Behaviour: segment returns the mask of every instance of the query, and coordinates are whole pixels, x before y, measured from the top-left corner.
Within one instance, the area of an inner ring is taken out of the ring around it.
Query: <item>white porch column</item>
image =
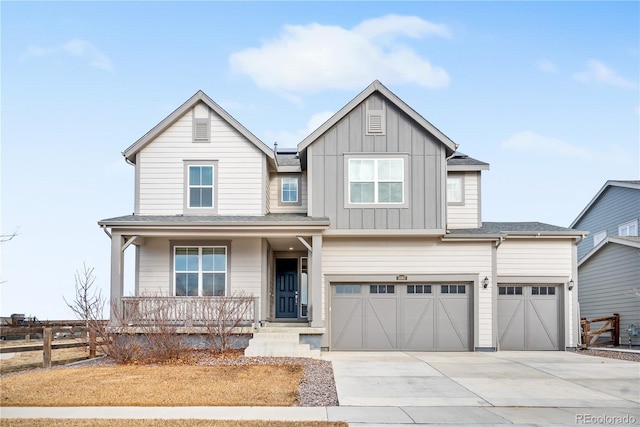
[[[322,246],[323,238],[321,234],[312,236],[312,250],[310,263],[311,279],[310,307],[311,309],[311,327],[323,327],[324,323],[322,319]]]
[[[109,324],[113,326],[121,326],[116,324],[119,315],[117,312],[121,305],[120,301],[124,291],[123,269],[124,269],[123,245],[124,241],[122,234],[116,232],[112,232],[111,241],[111,261],[110,284],[110,319]]]

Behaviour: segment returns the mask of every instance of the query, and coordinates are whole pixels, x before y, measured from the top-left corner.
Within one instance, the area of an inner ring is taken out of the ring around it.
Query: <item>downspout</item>
[[[113,238],[112,237],[111,233],[107,230],[107,226],[103,224],[101,227],[102,229],[109,238]]]
[[[445,158],[445,184],[444,189],[445,187],[444,196],[444,206],[445,216],[444,220],[445,228],[445,233],[448,233],[448,213],[447,192],[446,190],[447,186],[447,182],[446,182],[448,175],[448,160],[454,157],[455,153],[456,153],[459,146],[460,145],[454,142],[455,148],[451,155]],[[442,201],[442,196],[441,199]]]

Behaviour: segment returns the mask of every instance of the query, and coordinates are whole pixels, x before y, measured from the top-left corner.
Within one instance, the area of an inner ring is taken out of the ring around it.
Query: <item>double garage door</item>
[[[471,323],[472,285],[463,283],[449,284],[419,283],[393,284],[370,283],[360,284],[333,283],[331,287],[331,348],[335,350],[403,350],[426,351],[469,351],[472,341],[471,336],[473,329]]]
[[[519,284],[505,285],[500,284],[498,288],[498,316],[499,350],[561,350],[561,324],[560,319],[561,303],[561,287],[545,285],[523,285]]]

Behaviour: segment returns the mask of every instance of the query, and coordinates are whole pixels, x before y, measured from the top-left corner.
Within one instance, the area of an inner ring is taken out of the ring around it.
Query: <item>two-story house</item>
[[[580,286],[579,298],[580,308],[580,316],[589,319],[611,316],[617,312],[620,316],[620,339],[625,345],[630,339],[633,345],[640,345],[640,239],[639,235],[640,215],[640,181],[623,181],[609,180],[603,186],[569,227],[588,231],[590,235],[578,244],[578,270]],[[625,332],[631,325],[635,325],[630,332]]]
[[[243,291],[256,297],[254,339],[273,328],[299,331],[296,338],[316,349],[365,350],[488,351],[500,349],[537,350],[562,350],[576,347],[578,333],[577,300],[572,288],[577,280],[576,241],[583,232],[540,223],[483,223],[481,216],[481,175],[490,165],[457,152],[456,144],[379,82],[375,81],[299,144],[296,150],[272,150],[200,91],[122,153],[135,168],[135,214],[98,222],[111,236],[111,298],[116,308],[146,298],[196,306],[199,300]],[[136,250],[135,297],[123,297],[123,251],[132,245]],[[250,354],[276,354],[256,345]]]

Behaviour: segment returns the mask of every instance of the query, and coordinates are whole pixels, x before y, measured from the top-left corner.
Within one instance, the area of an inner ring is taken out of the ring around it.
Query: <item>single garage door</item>
[[[331,348],[337,350],[409,350],[442,351],[469,351],[471,343],[471,296],[472,286],[468,284],[443,284],[423,283],[391,284],[370,283],[364,284],[345,284],[337,283],[331,285]]]
[[[560,287],[545,285],[527,285],[515,284],[513,285],[498,285],[498,313],[499,349],[504,350],[560,350]]]

